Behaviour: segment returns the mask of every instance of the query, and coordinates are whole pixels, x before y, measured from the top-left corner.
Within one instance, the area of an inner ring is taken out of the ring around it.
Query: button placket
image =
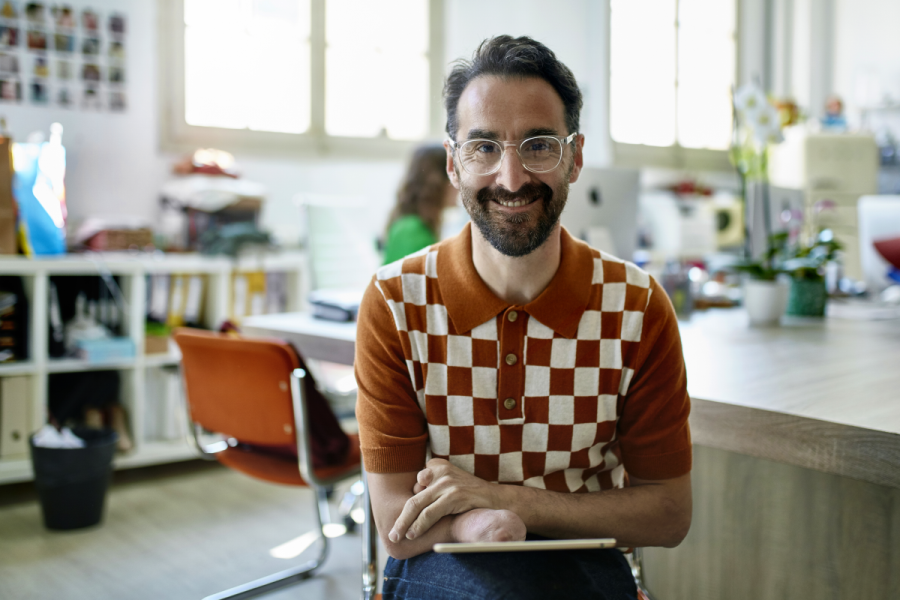
[[[498,393],[498,419],[502,421],[523,418],[523,412],[521,399],[524,392],[524,362],[521,358],[524,348],[527,314],[510,306],[505,312],[500,320],[499,344]]]

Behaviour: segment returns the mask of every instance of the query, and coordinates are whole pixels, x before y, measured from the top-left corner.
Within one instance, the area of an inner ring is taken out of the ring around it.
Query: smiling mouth
[[[513,208],[518,207],[525,206],[534,202],[538,199],[533,197],[532,199],[512,200],[505,200],[495,199],[494,201],[501,205],[505,207]]]

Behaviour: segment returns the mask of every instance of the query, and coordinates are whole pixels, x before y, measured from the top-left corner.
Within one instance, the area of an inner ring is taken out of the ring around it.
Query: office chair
[[[381,594],[376,594],[379,577],[377,553],[378,543],[378,534],[373,516],[366,473],[363,469],[363,478],[364,486],[363,499],[364,519],[362,533],[362,557],[363,561],[362,578],[362,600],[381,600]],[[646,590],[642,578],[642,548],[634,548],[628,559],[637,588],[637,600],[654,600]]]
[[[307,579],[322,565],[327,555],[329,527],[342,526],[330,523],[328,494],[336,483],[360,475],[359,437],[343,433],[324,399],[319,395],[299,356],[289,344],[275,340],[247,339],[197,330],[177,329],[173,335],[182,352],[182,364],[191,439],[205,459],[218,461],[228,467],[258,479],[282,484],[311,487],[315,490],[319,545],[318,557],[304,564],[210,596],[205,600],[245,599]],[[203,439],[203,431],[221,434],[226,439],[210,443]]]

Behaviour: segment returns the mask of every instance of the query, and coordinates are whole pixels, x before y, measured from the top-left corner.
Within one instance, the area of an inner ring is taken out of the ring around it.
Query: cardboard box
[[[145,354],[167,354],[169,351],[169,336],[146,335],[144,347]]]
[[[31,427],[30,381],[28,376],[10,376],[0,378],[0,459],[17,459],[26,458],[28,454],[28,440]]]
[[[16,235],[16,206],[12,191],[13,172],[11,152],[12,139],[0,135],[0,254],[16,254],[18,250]]]

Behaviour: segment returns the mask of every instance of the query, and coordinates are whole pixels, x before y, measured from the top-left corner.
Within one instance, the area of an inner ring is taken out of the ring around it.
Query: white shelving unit
[[[47,420],[48,378],[51,374],[103,370],[118,370],[121,376],[120,400],[127,411],[134,447],[129,453],[117,455],[114,461],[115,468],[126,468],[186,460],[198,455],[185,439],[169,440],[147,439],[144,435],[147,406],[160,399],[148,397],[147,370],[180,365],[180,354],[171,345],[168,353],[145,355],[144,348],[147,307],[147,276],[157,274],[200,274],[206,276],[203,326],[216,330],[222,322],[232,318],[232,278],[235,273],[264,272],[282,272],[286,274],[287,310],[301,310],[308,288],[308,272],[306,256],[302,251],[246,255],[235,259],[197,255],[155,255],[116,253],[30,258],[15,256],[0,256],[0,275],[18,275],[22,278],[29,309],[29,359],[24,361],[0,364],[0,378],[10,376],[26,376],[30,378],[31,430],[36,432]],[[117,277],[127,304],[123,330],[135,343],[136,357],[130,360],[95,363],[69,358],[56,359],[48,356],[48,294],[50,277],[72,275],[97,275],[107,273]],[[0,484],[33,479],[30,457],[23,456],[15,459],[0,459]]]

